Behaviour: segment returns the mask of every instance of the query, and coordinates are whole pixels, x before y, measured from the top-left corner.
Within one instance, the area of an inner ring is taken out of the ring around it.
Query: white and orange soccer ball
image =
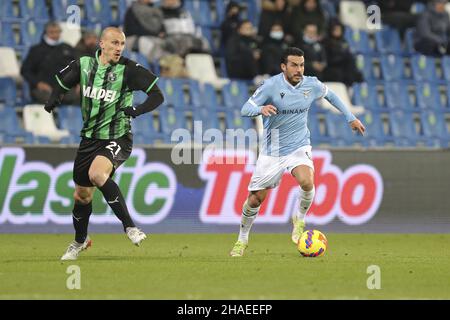
[[[298,249],[301,255],[305,257],[318,257],[324,255],[327,248],[327,240],[324,234],[317,230],[306,230],[302,235],[298,243]]]

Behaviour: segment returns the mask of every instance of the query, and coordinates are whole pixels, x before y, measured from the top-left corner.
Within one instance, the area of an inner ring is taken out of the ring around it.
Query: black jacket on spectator
[[[221,43],[225,45],[232,34],[237,33],[237,28],[241,20],[240,19],[239,15],[236,16],[228,17],[222,22],[221,27]]]
[[[412,4],[415,2],[420,2],[416,0],[381,0],[383,1],[378,1],[377,4],[380,8],[382,13],[405,12],[405,13],[410,12]]]
[[[343,82],[348,86],[350,86],[355,82],[363,82],[363,77],[361,72],[357,69],[354,56],[350,51],[348,43],[343,39],[338,39],[329,37],[324,42],[324,46],[327,59],[327,65],[323,73],[323,81]]]
[[[315,76],[321,80],[323,79],[323,72],[316,71],[313,67],[313,62],[327,63],[326,53],[323,46],[320,42],[310,43],[304,42],[306,41],[301,40],[297,46],[304,51],[305,65],[305,69],[304,73],[308,76]]]
[[[418,18],[415,34],[415,49],[425,55],[437,55],[446,53],[450,53],[450,19],[447,12],[438,13],[434,8],[430,7],[420,15],[419,20]],[[442,48],[440,53],[439,47]]]
[[[297,38],[302,36],[305,26],[309,24],[315,24],[318,28],[319,35],[325,31],[326,19],[324,14],[319,4],[315,11],[310,12],[305,9],[304,2],[299,6],[293,7],[288,19],[289,19],[287,28],[285,28],[286,32],[292,35]]]
[[[225,57],[228,76],[230,78],[248,79],[249,80],[254,78],[259,73],[259,61],[254,58],[254,51],[258,49],[258,44],[254,38],[242,36],[238,34],[233,34],[227,42]]]
[[[406,30],[415,26],[416,22],[416,15],[411,13],[411,7],[414,2],[419,2],[416,0],[385,0],[377,2],[381,10],[382,23],[390,26],[400,31],[400,35],[403,37]]]
[[[281,71],[280,65],[284,50],[289,46],[283,39],[279,40],[274,39],[269,37],[264,41],[262,45],[261,64],[261,73],[268,74],[272,76],[280,73]]]
[[[225,12],[225,18],[221,24],[221,44],[225,46],[229,38],[232,34],[236,33],[239,24],[241,20],[240,15],[240,11],[241,9],[239,3],[234,1],[230,1],[227,6]]]
[[[272,25],[277,22],[278,23],[282,23],[283,25],[283,29],[286,29],[287,26],[286,21],[286,7],[281,11],[274,11],[262,10],[260,16],[258,28],[258,34],[263,38],[267,37],[269,35]]]
[[[124,25],[124,31],[127,36],[158,36],[160,32],[164,32],[163,15],[161,8],[155,7],[151,4],[146,5],[135,2],[130,6],[126,12],[125,16]],[[148,21],[148,24],[144,25],[136,15],[134,11],[141,11],[141,21]],[[145,19],[143,18],[148,17]]]
[[[30,85],[30,89],[34,89],[38,82],[42,81],[47,83],[52,86],[55,86],[57,82],[55,76],[60,70],[67,66],[70,62],[76,58],[75,50],[69,44],[64,43],[54,46],[49,46],[43,39],[41,43],[36,45],[31,48],[21,68],[21,73],[26,80]]]

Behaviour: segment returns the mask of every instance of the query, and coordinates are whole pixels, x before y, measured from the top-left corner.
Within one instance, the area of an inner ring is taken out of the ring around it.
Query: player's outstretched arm
[[[51,113],[54,108],[60,105],[65,94],[73,87],[80,82],[80,65],[79,60],[73,60],[69,65],[64,68],[55,75],[57,81],[56,85],[52,87],[52,93],[48,101],[45,103],[44,108],[47,112]]]
[[[64,96],[67,91],[57,85],[53,87],[52,88],[52,92],[50,97],[48,101],[45,103],[44,108],[48,113],[51,113],[54,108],[60,105]]]
[[[241,109],[241,116],[248,117],[253,117],[257,116],[261,114],[261,107],[257,105],[250,99],[243,105],[243,106]]]
[[[241,116],[248,117],[253,117],[261,115],[268,116],[272,114],[276,114],[276,108],[272,106],[269,108],[267,108],[266,103],[268,102],[271,89],[270,81],[265,81],[253,94],[241,108]]]
[[[158,87],[155,84],[149,92],[148,91],[148,96],[145,102],[135,107],[127,107],[123,109],[124,115],[130,116],[134,118],[145,113],[151,112],[159,106],[164,102],[164,97],[162,93]]]
[[[145,102],[137,106],[127,106],[121,109],[125,115],[130,116],[134,118],[145,113],[151,112],[164,102],[164,96],[156,84],[159,78],[150,71],[139,64],[129,59],[127,63],[128,69],[127,85],[133,91],[144,91],[148,96]]]
[[[350,111],[338,96],[332,91],[328,89],[327,93],[324,98],[345,115],[347,121],[350,125],[352,129],[352,130],[356,131],[360,134],[363,135],[365,131],[365,128],[361,121],[356,118]]]
[[[241,110],[241,115],[243,116],[250,117],[259,116],[257,115],[269,116],[277,114],[277,110],[275,106],[272,105],[258,106],[257,105],[252,103],[250,99],[249,101],[246,102]]]

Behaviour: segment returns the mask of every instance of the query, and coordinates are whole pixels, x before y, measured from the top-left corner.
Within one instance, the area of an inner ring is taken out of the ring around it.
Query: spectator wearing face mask
[[[274,75],[280,73],[280,62],[282,58],[284,50],[288,48],[289,44],[284,40],[285,36],[283,28],[281,22],[277,22],[271,27],[270,31],[269,36],[265,38],[262,46],[261,63],[261,71],[263,74]]]
[[[262,9],[259,21],[258,29],[258,33],[262,38],[266,38],[269,35],[271,27],[275,22],[281,22],[286,21],[286,11],[287,5],[286,0],[261,0],[261,7]]]
[[[57,22],[48,22],[45,27],[45,32],[40,43],[31,48],[21,68],[21,74],[29,84],[32,98],[36,103],[46,103],[50,96],[52,91],[52,87],[57,85],[55,75],[73,60],[75,60],[76,56],[74,48],[67,44],[61,41],[61,28]],[[79,104],[79,87],[75,87],[64,96],[63,104]]]
[[[226,9],[226,16],[224,20],[221,25],[221,42],[224,46],[226,44],[231,35],[237,32],[237,28],[240,22],[240,11],[241,9],[240,4],[234,1],[230,1]]]
[[[325,50],[323,46],[319,40],[318,27],[314,24],[307,24],[304,29],[302,38],[297,46],[304,51],[305,63],[305,75],[311,76],[315,76],[321,80],[323,79],[323,72],[327,64],[326,54]]]
[[[238,27],[238,32],[230,37],[225,48],[225,55],[228,78],[236,78],[240,79],[251,80],[259,74],[259,63],[261,58],[261,54],[256,36],[256,31],[250,20],[242,20]]]

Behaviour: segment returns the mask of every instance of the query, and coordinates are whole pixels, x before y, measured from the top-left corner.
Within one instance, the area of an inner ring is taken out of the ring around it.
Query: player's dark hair
[[[289,56],[300,56],[300,57],[304,56],[304,52],[300,49],[296,47],[288,47],[288,48],[284,50],[283,55],[280,63],[287,64],[288,55]]]

